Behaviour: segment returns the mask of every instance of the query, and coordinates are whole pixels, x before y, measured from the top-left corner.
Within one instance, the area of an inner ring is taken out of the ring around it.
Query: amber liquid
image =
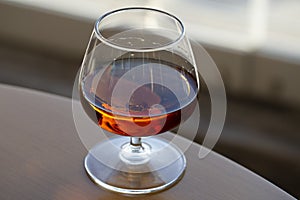
[[[190,116],[194,109],[196,104],[196,98],[198,90],[198,85],[195,77],[191,72],[194,68],[190,63],[180,58],[180,62],[172,63],[158,59],[151,58],[123,57],[106,66],[97,71],[84,77],[81,82],[81,102],[88,116],[102,128],[110,132],[121,135],[128,136],[140,137],[153,135],[165,132],[176,127]]]

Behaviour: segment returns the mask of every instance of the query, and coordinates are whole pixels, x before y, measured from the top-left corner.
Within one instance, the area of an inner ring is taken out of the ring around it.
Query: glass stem
[[[141,138],[142,137],[131,137],[130,140],[130,146],[132,153],[143,153],[144,151],[144,149],[142,145]]]
[[[131,137],[130,140],[130,145],[134,146],[135,147],[141,147],[142,149],[142,146],[141,137]]]
[[[130,143],[125,144],[122,148],[120,155],[121,160],[126,163],[132,165],[136,165],[143,164],[149,161],[150,157],[150,146],[146,144],[143,144],[142,146],[141,138],[139,137],[131,137],[130,139]]]

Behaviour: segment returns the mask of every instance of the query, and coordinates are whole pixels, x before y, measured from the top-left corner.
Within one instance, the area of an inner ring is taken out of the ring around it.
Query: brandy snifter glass
[[[155,192],[165,189],[173,185],[183,176],[186,166],[186,159],[180,149],[167,140],[154,136],[168,131],[177,127],[187,119],[193,111],[197,102],[197,95],[199,88],[199,80],[197,70],[189,41],[186,36],[183,23],[175,16],[163,11],[150,8],[134,7],[115,10],[105,14],[96,21],[82,64],[79,77],[79,90],[81,103],[87,115],[102,129],[114,136],[100,142],[91,149],[85,159],[84,164],[86,170],[91,179],[97,184],[109,190],[126,194],[143,194]]]

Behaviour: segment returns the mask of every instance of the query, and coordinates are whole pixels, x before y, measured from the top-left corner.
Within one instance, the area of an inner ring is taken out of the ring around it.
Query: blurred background
[[[228,99],[227,117],[222,135],[214,150],[253,171],[296,197],[300,197],[300,89],[300,27],[298,21],[300,17],[300,0],[163,0],[125,0],[121,1],[89,0],[0,0],[0,83],[10,84],[44,91],[70,97],[75,76],[79,67],[93,27],[94,21],[103,13],[113,9],[128,6],[148,6],[165,10],[174,14],[181,18],[186,25],[188,35],[201,43],[209,53],[216,63],[224,80]],[[210,108],[209,97],[202,99],[200,104],[201,114],[200,131],[195,141],[200,143],[210,118]]]

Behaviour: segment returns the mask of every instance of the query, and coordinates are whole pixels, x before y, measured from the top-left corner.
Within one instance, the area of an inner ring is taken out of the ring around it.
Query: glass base
[[[92,181],[106,189],[116,192],[126,194],[144,194],[156,192],[169,188],[182,178],[186,167],[186,160],[184,154],[176,146],[161,138],[155,138],[151,137],[143,138],[142,145],[147,150],[145,159],[145,151],[141,156],[141,160],[135,158],[133,162],[128,162],[127,158],[124,161],[124,149],[127,150],[129,143],[129,137],[115,137],[102,142],[93,147],[85,158],[84,163],[85,169]]]

